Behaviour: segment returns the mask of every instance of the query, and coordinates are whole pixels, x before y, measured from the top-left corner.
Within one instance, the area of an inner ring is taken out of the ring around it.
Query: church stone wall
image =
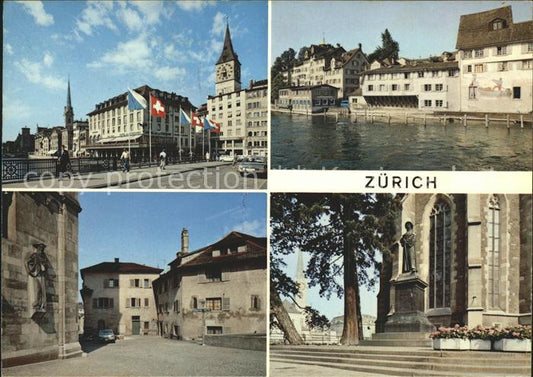
[[[2,203],[7,213],[7,228],[2,237],[2,363],[4,367],[62,357],[68,354],[81,352],[78,340],[77,286],[78,260],[78,214],[80,210],[77,200],[76,194],[28,193],[2,193]],[[29,275],[27,264],[29,257],[38,251],[33,244],[45,244],[44,255],[47,272],[43,280]],[[45,287],[45,302],[43,312],[36,313],[34,306],[38,299],[44,297],[39,294],[39,285],[43,282]]]

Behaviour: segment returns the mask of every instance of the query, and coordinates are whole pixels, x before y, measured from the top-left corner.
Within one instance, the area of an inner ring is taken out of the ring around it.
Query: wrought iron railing
[[[2,181],[6,183],[35,180],[43,178],[59,177],[59,166],[57,158],[38,159],[18,158],[7,158],[2,160]],[[123,170],[123,160],[116,157],[103,158],[102,156],[97,158],[71,158],[67,171],[73,174],[81,174],[95,172],[101,172]],[[130,161],[130,169],[157,166],[160,162],[153,161],[151,162],[146,159],[137,159]],[[171,164],[201,162],[206,160],[202,158],[197,158],[193,156],[192,158],[187,157],[181,159],[168,157],[168,163]]]

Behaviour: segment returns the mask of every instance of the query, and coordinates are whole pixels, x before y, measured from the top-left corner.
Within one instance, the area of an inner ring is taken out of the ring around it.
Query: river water
[[[361,122],[352,123],[349,118],[340,118],[337,124],[334,117],[310,116],[273,113],[271,119],[271,169],[323,169],[360,170],[435,170],[448,171],[452,170],[475,171],[487,170],[506,171],[528,171],[532,169],[532,128],[527,126],[523,129],[513,124],[509,130],[503,125],[491,124],[487,130],[482,123],[469,125],[465,128],[460,122],[451,123],[446,126],[439,124],[418,125],[390,124],[377,122],[373,124]]]

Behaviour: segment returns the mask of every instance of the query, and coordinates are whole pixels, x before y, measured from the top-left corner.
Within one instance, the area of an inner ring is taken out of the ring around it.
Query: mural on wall
[[[512,89],[504,87],[504,81],[501,77],[497,79],[479,78],[478,79],[474,73],[472,81],[469,86],[469,98],[474,99],[482,97],[485,98],[499,98],[506,97],[510,98],[512,95]]]

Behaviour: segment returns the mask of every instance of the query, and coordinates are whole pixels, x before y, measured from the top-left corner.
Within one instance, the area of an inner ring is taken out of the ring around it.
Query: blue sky
[[[431,55],[438,55],[445,51],[454,51],[460,15],[498,8],[504,3],[512,6],[514,23],[532,19],[533,5],[531,1],[372,1],[298,1],[294,2],[280,1],[272,1],[272,32],[271,55],[272,61],[290,46],[298,53],[301,47],[319,43],[325,37],[326,42],[332,44],[339,43],[347,50],[356,48],[360,42],[365,53],[372,53],[376,47],[381,45],[381,34],[387,27],[400,47],[400,55],[409,58],[427,57]]]
[[[325,298],[320,297],[319,292],[319,286],[314,287],[308,287],[308,305],[316,309],[331,320],[334,317],[344,315],[344,297],[338,298],[336,294],[332,294],[329,300]],[[379,282],[376,283],[373,291],[365,287],[360,287],[361,305],[361,313],[370,315],[377,316],[377,296],[379,289]],[[298,253],[296,252],[285,257],[284,260],[287,264],[286,268],[284,269],[289,276],[294,279],[296,278],[297,259]],[[304,269],[306,268],[309,257],[305,252],[303,255]],[[342,275],[337,281],[342,285]]]
[[[181,232],[184,227],[188,229],[190,238],[190,250],[194,250],[215,242],[233,230],[261,237],[266,237],[266,194],[262,193],[129,193],[83,192],[78,195],[82,211],[79,216],[79,269],[106,261],[113,261],[116,256],[122,261],[133,262],[163,268],[174,259],[181,246]]]
[[[41,126],[64,125],[63,110],[66,103],[68,75],[71,81],[72,103],[76,119],[85,118],[97,103],[125,92],[128,87],[136,87],[146,84],[158,89],[175,92],[188,97],[195,106],[206,102],[207,95],[214,94],[214,65],[221,52],[227,15],[234,47],[242,65],[242,84],[246,87],[250,79],[267,79],[268,25],[268,7],[266,1],[239,2],[193,1],[133,1],[129,2],[105,1],[90,2],[78,1],[40,1],[18,2],[9,1],[3,3],[3,128],[4,140],[14,139],[22,126],[29,125],[33,132],[37,123]]]

